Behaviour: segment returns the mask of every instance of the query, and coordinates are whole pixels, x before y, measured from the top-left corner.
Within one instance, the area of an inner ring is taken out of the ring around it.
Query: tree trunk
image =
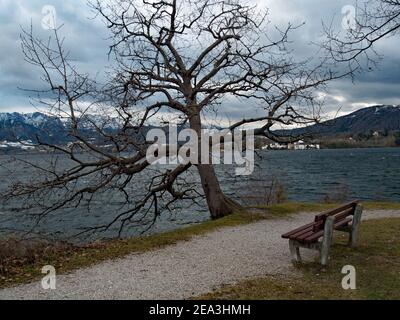
[[[217,219],[233,213],[233,212],[242,209],[241,205],[226,196],[222,191],[217,177],[214,168],[212,164],[201,164],[200,146],[202,146],[199,139],[199,163],[197,166],[198,170],[201,180],[202,186],[207,202],[210,213],[212,219]],[[190,125],[191,129],[195,130],[200,140],[201,138],[201,119],[199,114],[195,114],[190,117]]]

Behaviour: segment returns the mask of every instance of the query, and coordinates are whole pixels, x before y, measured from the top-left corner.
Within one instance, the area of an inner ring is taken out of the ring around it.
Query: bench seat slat
[[[315,234],[320,234],[322,231],[322,236],[324,231],[323,229],[321,230],[316,232],[312,230],[306,233],[304,233],[298,236],[296,240],[301,242]],[[335,221],[334,228],[338,228],[348,224],[348,223],[352,221],[351,217],[346,219],[337,221]]]
[[[308,228],[311,226],[314,226],[315,222],[313,222],[308,224],[307,224],[293,230],[283,235],[282,234],[282,238],[288,239],[286,238],[288,238],[292,235],[298,232]]]
[[[313,226],[310,226],[310,227],[303,229],[302,230],[295,233],[289,236],[289,239],[293,239],[292,240],[296,239],[300,236],[306,233],[308,233],[313,230]]]
[[[301,235],[296,239],[294,239],[300,242],[304,242],[304,238],[305,239],[316,233],[316,232],[312,230],[308,232]],[[319,230],[318,233],[320,232]]]
[[[316,241],[321,237],[324,235],[324,230],[322,230],[320,231],[310,235],[307,237],[302,239],[301,241],[308,243],[311,243]],[[352,220],[351,218],[346,218],[348,219],[345,219],[335,223],[334,225],[334,229],[338,229],[336,228],[342,227],[349,224]]]

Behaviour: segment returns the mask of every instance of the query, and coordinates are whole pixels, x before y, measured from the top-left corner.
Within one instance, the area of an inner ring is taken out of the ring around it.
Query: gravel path
[[[181,242],[176,245],[145,253],[130,255],[120,259],[104,262],[91,267],[78,270],[68,274],[57,276],[57,289],[48,291],[42,290],[40,282],[36,282],[11,288],[0,290],[0,299],[183,299],[209,292],[214,288],[248,278],[273,274],[291,274],[295,275],[296,271],[292,268],[289,256],[288,243],[280,235],[310,221],[313,215],[309,213],[301,213],[284,219],[266,220],[251,224],[221,229],[185,242]],[[363,219],[390,217],[400,217],[400,211],[372,211],[363,213]]]

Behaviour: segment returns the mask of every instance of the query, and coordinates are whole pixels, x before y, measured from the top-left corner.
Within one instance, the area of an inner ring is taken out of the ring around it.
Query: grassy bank
[[[119,258],[131,253],[139,253],[156,249],[175,244],[180,241],[187,241],[195,236],[204,234],[221,228],[251,223],[264,219],[271,219],[281,217],[299,212],[316,212],[325,210],[336,206],[336,204],[288,203],[264,207],[253,208],[252,213],[239,213],[214,221],[209,221],[166,233],[124,240],[117,240],[81,246],[74,246],[70,244],[62,243],[57,244],[42,242],[28,243],[14,239],[0,241],[0,288],[31,281],[41,277],[41,268],[45,265],[53,265],[59,273],[65,273],[79,268],[86,267],[105,260]],[[400,209],[400,203],[366,203],[367,209]]]
[[[177,230],[173,231],[149,236],[145,236],[129,239],[125,239],[94,243],[86,246],[76,246],[65,243],[50,243],[39,241],[34,243],[21,241],[15,239],[11,239],[0,241],[0,288],[2,288],[21,283],[25,283],[41,277],[41,268],[46,265],[51,265],[55,267],[58,273],[65,273],[79,268],[86,267],[105,260],[119,258],[131,253],[139,253],[157,249],[183,241],[187,241],[196,236],[211,232],[220,228],[240,225],[255,222],[265,218],[262,213],[238,213],[213,221],[208,221]]]
[[[264,210],[268,217],[281,217],[300,212],[308,212],[312,213],[317,212],[322,212],[336,207],[340,204],[336,203],[318,203],[296,202],[289,202],[270,206],[257,206],[258,209]],[[400,202],[388,202],[366,201],[367,202],[362,202],[364,209],[369,210],[400,210]]]
[[[240,282],[236,285],[228,286],[199,298],[204,299],[320,299],[400,299],[400,219],[390,219],[371,220],[362,223],[359,246],[353,249],[345,246],[347,237],[338,235],[335,239],[335,244],[332,249],[331,260],[327,268],[323,268],[317,263],[308,263],[297,266],[303,276],[294,278],[279,276],[262,278]],[[344,265],[353,265],[356,269],[357,290],[343,290],[341,284],[343,276],[340,271]]]
[[[370,136],[361,138],[349,139],[348,137],[328,139],[323,139],[320,143],[322,148],[327,149],[337,149],[360,148],[375,148],[400,147],[400,137],[399,132],[385,136],[383,135],[377,137],[373,136],[371,131]]]

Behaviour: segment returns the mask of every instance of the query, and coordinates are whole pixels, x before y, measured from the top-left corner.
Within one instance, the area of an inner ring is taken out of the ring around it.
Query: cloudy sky
[[[62,31],[66,39],[65,45],[70,51],[80,70],[101,78],[108,63],[107,54],[109,41],[107,29],[100,19],[94,18],[94,14],[88,8],[86,0],[0,0],[0,112],[28,112],[34,110],[29,101],[29,94],[18,88],[38,88],[40,84],[39,76],[36,69],[25,62],[21,51],[19,35],[21,31],[21,27],[29,29],[31,24],[36,34],[44,38],[50,36],[50,31],[42,28],[42,21],[45,16],[46,6],[53,6],[56,11],[57,25],[64,24]],[[400,104],[400,56],[397,51],[400,46],[400,38],[383,39],[376,47],[377,51],[384,56],[378,70],[358,76],[354,84],[347,80],[341,80],[331,84],[326,99],[326,106],[327,114],[335,114],[340,107],[340,114],[348,113],[362,107],[375,104]],[[305,54],[308,49],[307,43],[320,39],[322,32],[322,21],[329,22],[334,18],[336,25],[340,27],[343,5],[355,5],[353,0],[258,0],[258,5],[270,8],[270,18],[274,24],[283,25],[289,22],[298,23],[306,22],[304,26],[291,37],[295,41],[294,45],[299,55]],[[235,108],[243,110],[241,105]]]

